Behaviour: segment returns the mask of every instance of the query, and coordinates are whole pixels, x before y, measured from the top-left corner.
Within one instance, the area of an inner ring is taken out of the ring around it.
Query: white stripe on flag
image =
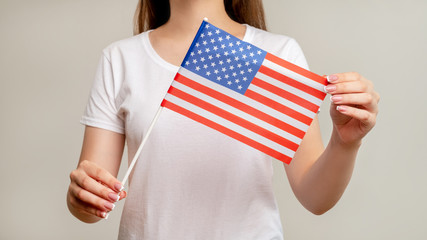
[[[207,87],[220,90],[223,94],[227,95],[243,103],[253,107],[257,109],[262,109],[264,113],[274,117],[296,128],[305,132],[308,130],[308,125],[278,111],[270,107],[259,102],[249,98],[243,95],[225,87],[206,79],[184,68],[180,68],[178,72],[182,75],[190,79],[192,79]]]
[[[265,66],[288,77],[294,79],[295,79],[306,85],[316,89],[322,92],[325,92],[324,87],[325,86],[311,79],[292,71],[281,66],[273,62],[266,59],[264,59],[263,64],[261,64]]]
[[[259,126],[260,127],[278,135],[295,143],[299,145],[301,143],[301,139],[285,131],[255,117],[247,113],[229,105],[217,99],[204,94],[200,92],[175,81],[172,85],[176,88],[180,90],[196,97],[222,109],[232,114],[240,117],[246,120]]]
[[[290,108],[311,118],[314,118],[315,114],[315,113],[310,111],[303,107],[295,103],[264,89],[254,85],[250,85],[249,89],[260,94],[269,98]]]
[[[221,125],[240,134],[244,136],[252,139],[268,147],[288,156],[292,158],[295,152],[277,143],[255,133],[247,129],[216,115],[197,106],[193,104],[181,99],[170,94],[167,94],[165,99],[170,102],[180,106],[196,114],[208,119]]]
[[[264,74],[260,72],[256,73],[256,77],[266,82],[285,90],[291,93],[307,100],[319,106],[321,105],[322,101],[321,99],[317,98],[312,95],[305,92],[282,82]]]

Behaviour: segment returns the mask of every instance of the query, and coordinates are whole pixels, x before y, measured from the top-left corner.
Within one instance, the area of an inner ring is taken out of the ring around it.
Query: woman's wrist
[[[362,143],[362,139],[350,142],[346,142],[342,141],[342,139],[339,135],[338,131],[336,131],[335,128],[332,132],[331,138],[330,140],[330,144],[332,147],[336,147],[347,150],[352,151],[358,151]]]

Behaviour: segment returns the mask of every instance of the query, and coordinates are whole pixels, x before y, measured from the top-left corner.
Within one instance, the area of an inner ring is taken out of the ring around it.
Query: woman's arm
[[[328,146],[323,151],[323,147],[317,118],[314,119],[290,165],[285,167],[290,184],[296,196],[303,206],[314,214],[322,214],[334,206],[340,198],[349,182],[352,174],[357,153],[363,137],[372,129],[375,124],[378,110],[379,95],[374,90],[371,82],[356,73],[345,73],[332,75],[327,90],[331,95],[332,102],[330,112],[333,123],[333,131]]]
[[[120,200],[126,196],[126,192],[120,192],[122,185],[116,178],[118,173],[124,147],[125,139],[125,135],[102,129],[87,126],[85,130],[84,139],[80,158],[78,166],[70,175],[71,182],[67,194],[67,204],[70,211],[74,216],[84,222],[91,223],[96,222],[108,216],[108,212],[114,208],[114,202],[118,201],[118,194],[120,194]]]

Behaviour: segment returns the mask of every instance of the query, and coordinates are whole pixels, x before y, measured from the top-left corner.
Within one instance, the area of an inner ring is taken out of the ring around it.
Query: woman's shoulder
[[[147,35],[147,32],[143,32],[143,33],[115,41],[106,46],[102,51],[104,55],[108,58],[110,58],[116,55],[125,56],[136,53],[137,52],[142,48],[143,48],[143,38],[146,33]]]

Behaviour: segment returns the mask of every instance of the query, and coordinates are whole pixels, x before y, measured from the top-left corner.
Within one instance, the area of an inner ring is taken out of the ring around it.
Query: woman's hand
[[[357,73],[351,72],[348,73],[344,73],[329,75],[328,78],[329,83],[325,88],[326,91],[331,94],[331,103],[330,112],[334,128],[333,136],[336,136],[341,143],[347,145],[360,145],[362,138],[372,129],[376,122],[376,117],[378,113],[378,104],[380,97],[378,93],[374,91],[373,83]]]
[[[122,191],[123,187],[119,181],[106,170],[100,167],[96,164],[87,160],[81,161],[76,170],[72,171],[70,175],[71,182],[69,186],[67,197],[68,206],[73,215],[80,218],[83,222],[95,222],[99,220],[99,218],[108,218],[108,213],[115,208],[114,203],[126,197],[126,192]]]

